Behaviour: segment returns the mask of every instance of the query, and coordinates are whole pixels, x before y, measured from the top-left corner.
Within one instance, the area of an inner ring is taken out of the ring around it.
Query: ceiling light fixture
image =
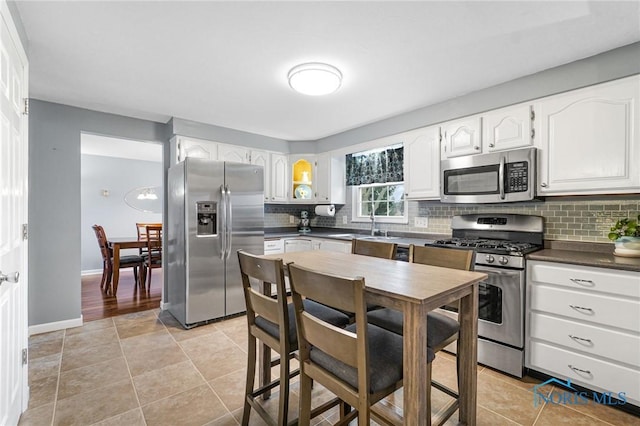
[[[334,92],[341,86],[342,78],[342,74],[336,67],[322,63],[303,63],[291,69],[288,74],[289,85],[295,90],[300,93],[313,96],[317,96],[329,94]]]

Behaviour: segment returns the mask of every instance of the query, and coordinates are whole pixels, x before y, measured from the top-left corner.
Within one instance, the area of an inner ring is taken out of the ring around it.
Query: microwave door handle
[[[505,169],[505,158],[502,154],[500,158],[499,173],[499,187],[500,199],[503,200],[505,199],[504,175]]]

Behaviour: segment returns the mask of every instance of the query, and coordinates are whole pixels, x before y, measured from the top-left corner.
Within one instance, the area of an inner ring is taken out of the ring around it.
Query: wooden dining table
[[[130,249],[147,247],[148,243],[146,240],[139,240],[134,237],[117,237],[113,238],[108,238],[107,243],[112,252],[113,262],[113,266],[112,279],[109,292],[116,297],[119,279],[120,251],[123,249]]]
[[[404,324],[403,349],[404,388],[403,415],[405,425],[429,425],[431,420],[428,416],[427,399],[427,312],[459,300],[459,316],[460,328],[457,354],[459,361],[459,421],[463,424],[476,425],[477,356],[478,283],[488,277],[485,273],[452,269],[346,253],[316,250],[268,255],[263,256],[271,259],[280,258],[286,263],[292,262],[323,273],[352,277],[361,276],[365,278],[367,302],[403,311]]]

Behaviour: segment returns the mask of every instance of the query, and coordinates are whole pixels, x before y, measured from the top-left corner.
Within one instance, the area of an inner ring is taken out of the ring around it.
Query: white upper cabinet
[[[189,157],[202,158],[212,160],[218,160],[218,144],[215,142],[206,140],[176,136],[175,138],[176,146],[177,162],[183,161],[185,158]]]
[[[317,203],[324,203],[343,204],[346,202],[345,163],[345,159],[344,155],[333,156],[330,152],[316,155],[316,187],[315,198]]]
[[[439,199],[440,195],[440,145],[441,135],[439,126],[432,126],[407,132],[401,135],[404,143],[404,166],[406,197],[409,199]]]
[[[223,161],[227,161],[239,163],[250,163],[250,149],[244,147],[232,145],[222,144],[218,144],[218,160]]]
[[[263,167],[264,171],[264,198],[265,202],[269,202],[271,195],[271,165],[270,161],[269,152],[265,151],[255,150],[251,150],[250,155],[250,163],[254,165],[259,165]]]
[[[287,155],[274,153],[270,153],[270,201],[272,203],[284,203],[288,201],[287,189],[289,185],[288,172],[288,159]]]
[[[531,104],[520,104],[488,112],[482,115],[482,140],[483,152],[491,152],[532,146],[534,134],[532,125],[533,117],[533,110]]]
[[[442,158],[447,158],[472,154],[482,153],[481,138],[481,120],[480,115],[477,115],[453,121],[447,122],[442,124],[443,145],[442,146]]]
[[[639,192],[640,186],[640,75],[626,78],[542,99],[536,120],[540,120],[540,142],[538,193],[544,195],[623,193]]]

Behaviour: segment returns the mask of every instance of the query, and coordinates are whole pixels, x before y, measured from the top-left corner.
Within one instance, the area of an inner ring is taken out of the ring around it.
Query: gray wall
[[[82,132],[146,141],[166,142],[163,124],[86,110],[32,99],[30,104],[29,129],[29,326],[79,318],[81,314],[80,268],[81,256],[81,164],[80,141]],[[165,147],[165,159],[168,155],[168,143]]]
[[[135,222],[162,223],[162,212],[153,213],[137,210],[125,203],[124,198],[127,192],[133,189],[144,187],[163,187],[163,162],[147,161],[82,154],[81,159],[81,271],[102,270],[102,258],[92,226],[98,224],[104,227],[107,236],[118,237],[137,237]],[[122,255],[139,253],[137,249],[124,251]],[[109,196],[103,196],[102,192],[105,189],[109,191]]]

